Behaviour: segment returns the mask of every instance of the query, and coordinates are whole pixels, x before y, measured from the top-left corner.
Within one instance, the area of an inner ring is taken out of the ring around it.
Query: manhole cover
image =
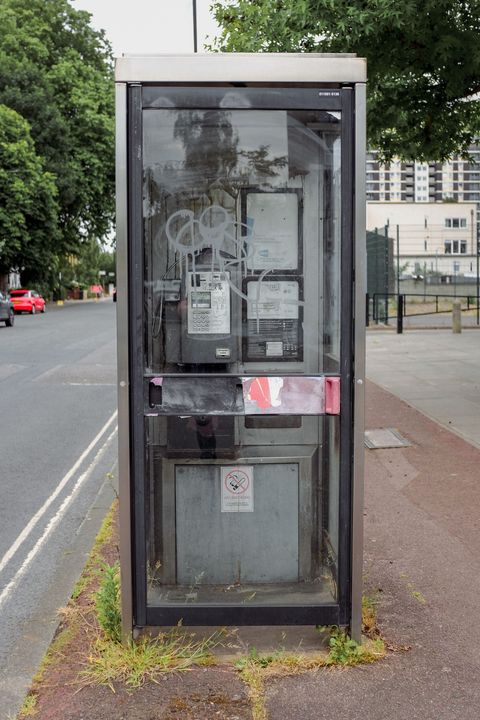
[[[370,430],[365,432],[365,444],[367,448],[374,449],[393,448],[411,446],[411,443],[407,440],[394,428],[383,428]]]

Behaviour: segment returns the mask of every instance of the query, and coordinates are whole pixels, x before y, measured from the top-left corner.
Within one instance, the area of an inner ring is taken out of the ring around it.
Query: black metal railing
[[[372,323],[389,325],[391,321],[396,323],[398,333],[403,333],[403,319],[409,317],[417,317],[451,313],[454,302],[460,302],[462,312],[467,312],[471,310],[476,310],[476,324],[480,326],[480,310],[478,300],[474,295],[464,295],[412,293],[375,293],[371,296],[367,293],[366,302],[366,325],[368,326]],[[421,305],[428,306],[428,309],[421,309]],[[421,297],[421,301],[415,299]]]

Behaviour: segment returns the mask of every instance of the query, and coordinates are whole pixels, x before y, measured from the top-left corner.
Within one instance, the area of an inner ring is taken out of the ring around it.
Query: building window
[[[466,218],[445,218],[445,227],[448,228],[466,228],[467,226],[467,222]]]
[[[444,243],[444,250],[445,254],[467,254],[467,240],[446,240]]]

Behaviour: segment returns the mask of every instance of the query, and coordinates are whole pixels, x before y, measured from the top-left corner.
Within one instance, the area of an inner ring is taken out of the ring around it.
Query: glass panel
[[[326,404],[323,374],[339,372],[341,277],[340,113],[315,110],[159,109],[143,110],[145,269],[144,300],[145,311],[144,356],[146,459],[147,595],[149,605],[214,604],[304,605],[336,602],[339,488],[339,417],[322,415]]]
[[[277,372],[279,367],[302,373],[338,372],[339,364],[340,272],[340,114],[317,111],[241,110],[172,110],[144,110],[145,320],[145,369],[147,373],[238,372],[254,363],[266,372]]]
[[[270,605],[287,604],[297,605],[331,603],[337,600],[338,498],[338,417],[313,418],[304,416],[274,417],[191,416],[146,419],[148,443],[147,464],[148,472],[147,601],[149,605],[185,605],[193,603]],[[288,444],[295,435],[304,437],[303,444]],[[272,433],[277,438],[277,448],[262,443],[271,443]]]

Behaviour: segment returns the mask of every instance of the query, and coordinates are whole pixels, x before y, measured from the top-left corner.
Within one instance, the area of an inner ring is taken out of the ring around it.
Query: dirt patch
[[[147,683],[141,688],[133,691],[117,685],[113,693],[110,688],[99,686],[90,686],[82,689],[69,685],[69,678],[62,673],[56,678],[57,686],[41,692],[38,699],[38,713],[34,716],[40,720],[109,720],[114,717],[118,720],[209,720],[215,718],[222,720],[251,720],[252,716],[249,702],[243,686],[232,668],[195,668],[184,673],[172,673],[161,678],[158,683]],[[66,685],[57,682],[63,680],[67,681]]]

